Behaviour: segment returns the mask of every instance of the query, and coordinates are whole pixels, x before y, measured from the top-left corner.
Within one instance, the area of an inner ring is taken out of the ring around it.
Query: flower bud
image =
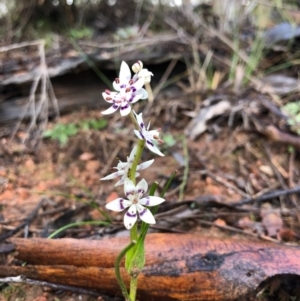
[[[136,62],[132,67],[133,72],[136,73],[137,73],[142,70],[143,66],[143,64],[140,60]]]

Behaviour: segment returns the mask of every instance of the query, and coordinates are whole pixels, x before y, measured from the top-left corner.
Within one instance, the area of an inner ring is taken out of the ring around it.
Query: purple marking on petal
[[[133,218],[137,216],[137,213],[135,213],[131,214],[128,210],[126,213],[126,217],[127,216],[131,218]]]
[[[113,107],[115,109],[119,108],[119,105],[113,104],[112,108]]]
[[[129,107],[129,104],[127,102],[125,106],[121,106],[121,110],[123,110]]]
[[[144,210],[141,212],[139,212],[139,215],[142,216],[147,212],[147,209],[145,207]]]
[[[143,193],[144,195],[145,191],[142,189],[138,189],[138,193]]]
[[[126,194],[127,197],[130,195],[134,194],[134,191],[128,191]]]
[[[122,84],[121,86],[120,84],[120,88],[123,88],[121,89],[126,88],[126,84]]]
[[[137,91],[135,87],[132,86],[131,89],[134,94],[136,91]]]
[[[120,209],[124,210],[123,209],[125,208],[123,204],[124,203],[124,199],[121,199],[120,202]]]
[[[141,123],[140,126],[142,129],[146,127],[145,126],[144,123]]]
[[[145,205],[148,206],[149,206],[150,202],[150,198],[148,197],[144,198],[146,199],[146,201]]]
[[[150,140],[146,140],[146,143],[152,146],[154,146],[154,145]]]
[[[129,100],[130,104],[133,100],[134,98],[134,96],[133,94]]]
[[[145,136],[143,135],[142,131],[139,131],[140,134],[143,139],[145,140]]]

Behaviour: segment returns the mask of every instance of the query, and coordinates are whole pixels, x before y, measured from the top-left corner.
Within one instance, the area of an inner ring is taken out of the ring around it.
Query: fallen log
[[[233,300],[247,295],[255,290],[262,282],[271,277],[281,274],[300,275],[300,248],[283,246],[261,241],[244,241],[232,239],[221,240],[204,238],[196,235],[160,234],[149,234],[146,241],[146,265],[142,273],[139,277],[138,290],[139,300],[187,300],[191,301],[212,300]],[[26,262],[27,266],[0,266],[0,277],[24,275],[28,278],[57,283],[95,289],[107,294],[120,295],[120,290],[116,281],[113,267],[115,259],[120,251],[128,242],[128,238],[105,239],[96,241],[69,239],[61,239],[53,240],[33,238],[27,239],[14,238],[10,240],[15,246],[15,257]],[[128,278],[123,267],[122,272],[128,285]]]

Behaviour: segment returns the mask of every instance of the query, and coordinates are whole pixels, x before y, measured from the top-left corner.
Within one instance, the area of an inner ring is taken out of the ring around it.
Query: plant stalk
[[[131,241],[131,243],[122,250],[118,256],[115,262],[115,272],[117,280],[121,289],[123,295],[126,301],[135,301],[135,299],[131,299],[129,296],[126,286],[122,278],[120,271],[120,264],[122,259],[128,251],[134,247],[136,243],[136,241]],[[131,293],[131,288],[130,290],[130,295]]]

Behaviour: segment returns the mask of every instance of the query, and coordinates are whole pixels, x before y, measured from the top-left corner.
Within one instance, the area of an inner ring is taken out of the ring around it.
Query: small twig
[[[293,194],[297,194],[300,193],[300,186],[296,186],[296,187],[290,189],[280,190],[275,191],[271,193],[265,194],[257,198],[247,198],[234,203],[231,203],[232,206],[239,206],[247,204],[256,202],[257,203],[262,203],[271,199],[276,198],[281,196],[285,196]]]
[[[253,195],[252,194],[252,198],[254,198],[254,199],[259,197],[267,193],[268,193],[273,190],[279,187],[280,185],[277,181],[276,183],[270,184],[270,186],[265,188],[261,190],[257,193]]]
[[[41,213],[40,212],[40,216],[44,216],[51,215],[64,212],[65,211],[69,210],[70,209],[65,206],[60,206],[60,207],[48,210]]]
[[[184,171],[182,183],[181,182],[180,189],[179,198],[178,200],[179,202],[182,201],[184,193],[184,190],[186,186],[188,178],[189,168],[189,156],[187,144],[187,141],[184,135],[182,138],[183,149],[184,159]]]
[[[40,45],[42,43],[44,43],[44,40],[35,40],[37,41],[28,42],[24,42],[20,43],[12,44],[8,46],[6,46],[0,47],[0,52],[4,52],[20,48],[24,47]]]
[[[153,96],[155,99],[161,89],[163,85],[164,85],[178,61],[178,58],[174,58],[176,59],[172,59],[170,63],[164,73],[156,87],[153,91]]]
[[[18,226],[14,229],[6,233],[1,236],[0,237],[0,242],[3,241],[8,238],[12,236],[17,233],[25,227],[30,224],[37,214],[39,210],[44,203],[46,199],[43,198],[38,204],[28,217]]]
[[[295,187],[294,186],[294,169],[295,151],[293,147],[289,158],[289,163],[288,180],[288,184],[289,188]],[[292,201],[294,206],[297,207],[298,207],[298,205],[296,199],[294,195],[292,195],[291,198]]]
[[[230,183],[222,178],[222,177],[214,175],[213,173],[206,169],[206,170],[203,171],[203,173],[208,175],[210,177],[215,181],[221,184],[229,189],[233,190],[238,193],[244,197],[248,197],[248,194],[243,191]]]
[[[88,295],[95,296],[103,296],[95,291],[89,290],[84,289],[76,287],[66,285],[51,283],[51,282],[35,280],[26,278],[25,276],[21,275],[22,276],[10,277],[0,278],[0,283],[23,283],[31,285],[45,286],[49,287],[53,289],[68,291],[75,293]]]
[[[28,103],[25,107],[20,119],[17,123],[13,132],[12,137],[16,134],[28,110],[31,110],[31,120],[29,125],[27,129],[27,134],[23,142],[31,136],[29,134],[33,132],[33,129],[37,124],[38,117],[40,120],[40,126],[39,130],[42,131],[46,128],[48,118],[49,100],[52,100],[53,108],[57,115],[59,115],[59,111],[58,104],[54,91],[49,78],[45,52],[45,40],[36,40],[38,41],[20,43],[4,47],[0,47],[0,52],[13,50],[24,47],[33,46],[37,46],[39,51],[40,63],[39,67],[36,68],[35,73],[35,77],[32,83],[30,91]],[[40,83],[41,92],[39,96],[39,100],[36,104],[36,92]]]
[[[244,192],[244,191],[233,185],[219,176],[217,176],[215,175],[206,168],[206,164],[205,163],[199,155],[196,155],[199,161],[206,169],[202,171],[201,170],[201,174],[205,174],[207,175],[217,182],[232,190],[233,190],[238,193],[242,196],[246,198],[248,197],[248,194]]]
[[[277,240],[262,234],[252,233],[254,232],[248,232],[234,227],[228,226],[224,226],[216,224],[215,223],[201,220],[197,220],[198,223],[209,226],[213,226],[221,229],[241,234],[250,236],[261,239],[277,243],[279,243],[281,242]]]
[[[121,148],[121,147],[119,144],[112,153],[110,157],[107,161],[106,165],[102,168],[101,175],[104,175],[109,169],[113,161],[115,161],[116,157],[119,152]]]
[[[272,169],[274,172],[278,180],[283,188],[287,189],[288,187],[285,183],[282,173],[284,172],[286,175],[286,172],[284,171],[279,171],[279,168],[282,168],[277,165],[279,164],[276,164],[273,158],[270,150],[266,143],[262,143],[265,153],[266,154]]]

